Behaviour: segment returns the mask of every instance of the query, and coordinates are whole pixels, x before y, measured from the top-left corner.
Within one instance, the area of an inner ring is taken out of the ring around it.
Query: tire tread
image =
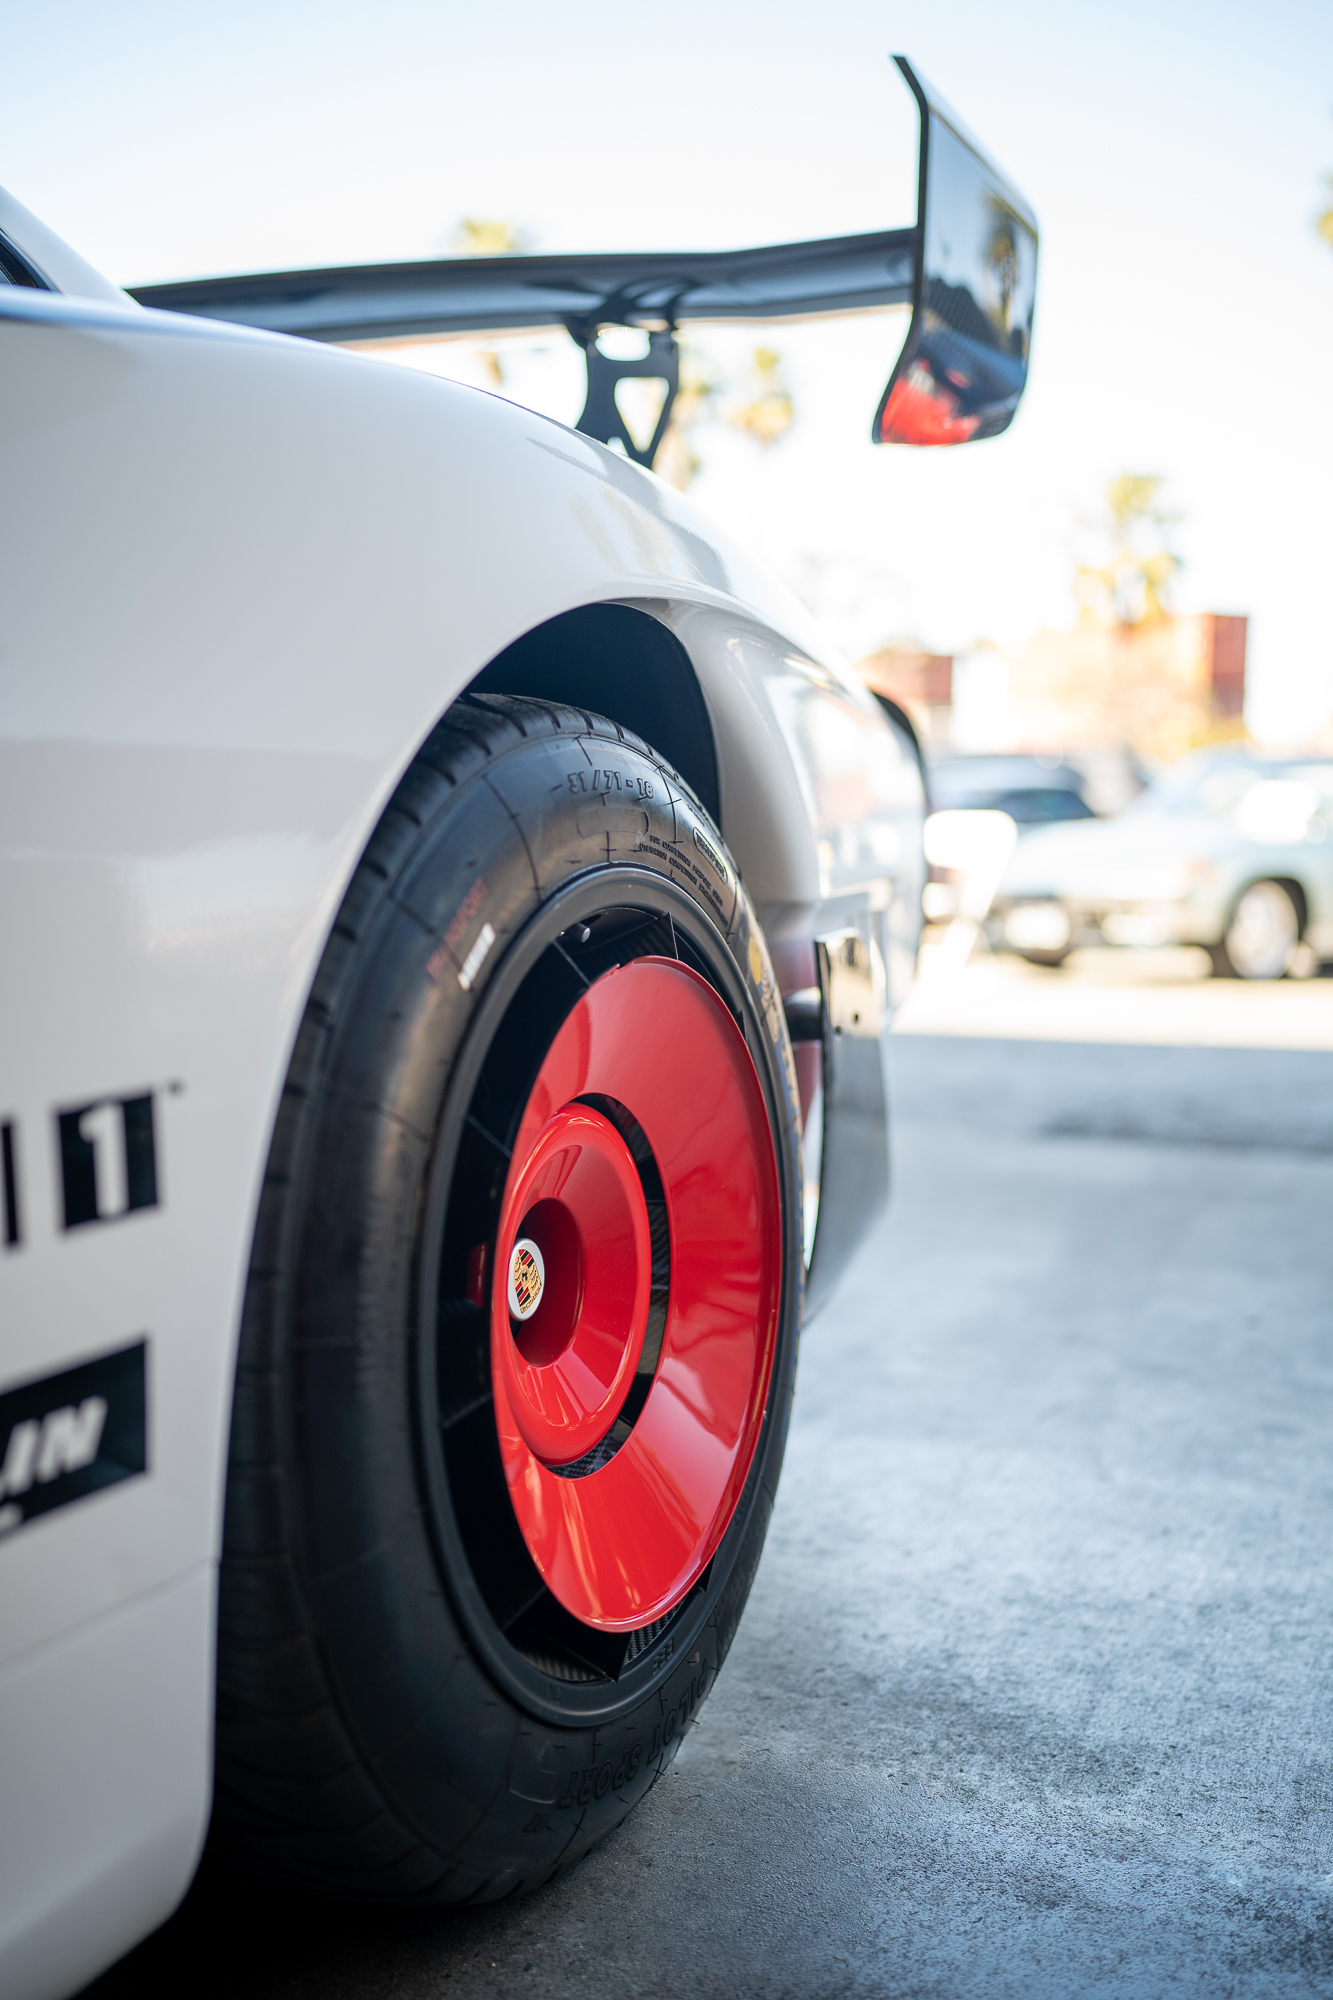
[[[578,1824],[553,1868],[484,1876],[460,1856],[435,1852],[396,1819],[343,1723],[306,1609],[297,1538],[298,1497],[284,1459],[283,1306],[294,1257],[287,1198],[307,1148],[339,1021],[359,971],[359,946],[393,900],[393,885],[436,815],[460,788],[528,739],[566,734],[622,743],[650,759],[702,815],[693,790],[641,738],[602,717],[563,704],[486,692],[460,696],[423,742],[382,814],[351,877],[314,977],[278,1106],[260,1197],[243,1309],[231,1428],[220,1581],[216,1796],[209,1845],[235,1866],[372,1900],[461,1903],[493,1901],[555,1879],[595,1843]]]

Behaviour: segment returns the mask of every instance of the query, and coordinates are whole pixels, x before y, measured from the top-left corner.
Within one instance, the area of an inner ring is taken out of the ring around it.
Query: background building
[[[1131,627],[1083,622],[1069,630],[1041,630],[1017,652],[982,646],[965,655],[945,656],[906,646],[884,648],[859,664],[869,686],[901,702],[917,723],[932,752],[1022,749],[1054,753],[1073,748],[1125,748],[1151,760],[1169,760],[1205,743],[1243,736],[1247,633],[1245,616],[1210,613],[1163,617]]]

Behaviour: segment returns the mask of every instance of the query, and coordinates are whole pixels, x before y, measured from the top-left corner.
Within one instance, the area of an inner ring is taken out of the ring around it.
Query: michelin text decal
[[[146,1340],[43,1379],[29,1382],[0,1395],[0,1535],[11,1533],[36,1517],[147,1470],[146,1381]]]

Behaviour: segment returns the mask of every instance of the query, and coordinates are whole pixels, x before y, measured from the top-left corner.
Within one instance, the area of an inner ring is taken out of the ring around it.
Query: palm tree
[[[1075,593],[1083,610],[1104,625],[1125,628],[1154,624],[1166,615],[1171,584],[1183,561],[1168,545],[1169,529],[1179,517],[1163,509],[1156,498],[1164,482],[1161,476],[1126,473],[1110,481],[1106,489],[1108,519],[1101,531],[1109,550],[1105,563],[1079,565],[1075,577]]]
[[[697,348],[687,341],[681,343],[680,386],[671,421],[654,463],[654,470],[684,492],[702,467],[694,436],[700,427],[721,417],[732,427],[740,430],[765,451],[785,437],[795,419],[794,399],[783,374],[782,358],[776,350],[762,346],[754,348],[746,375],[729,379],[719,376]],[[652,414],[654,422],[660,402]]]
[[[452,232],[449,245],[456,255],[488,257],[520,252],[529,246],[529,233],[525,226],[501,219],[470,217],[461,217]],[[498,390],[504,386],[505,379],[502,359],[496,348],[479,349],[478,359],[492,387]]]
[[[510,221],[490,218],[462,217],[453,232],[451,246],[456,254],[488,257],[521,251],[528,246],[528,233],[525,228]]]

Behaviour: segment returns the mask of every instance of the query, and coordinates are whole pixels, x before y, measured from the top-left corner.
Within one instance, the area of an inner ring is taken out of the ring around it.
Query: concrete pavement
[[[807,1333],[785,1481],[756,1590],[730,1659],[671,1773],[627,1824],[563,1882],[524,1903],[470,1912],[389,1918],[253,1896],[206,1877],[174,1922],[92,1990],[102,2000],[158,1989],[259,2000],[420,2000],[426,1996],[879,1995],[911,2000],[1070,2000],[1075,1996],[1309,1996],[1333,1991],[1333,1055],[1288,1048],[1176,1048],[968,1036],[955,1030],[894,1038],[896,1192],[892,1213],[830,1309]]]

